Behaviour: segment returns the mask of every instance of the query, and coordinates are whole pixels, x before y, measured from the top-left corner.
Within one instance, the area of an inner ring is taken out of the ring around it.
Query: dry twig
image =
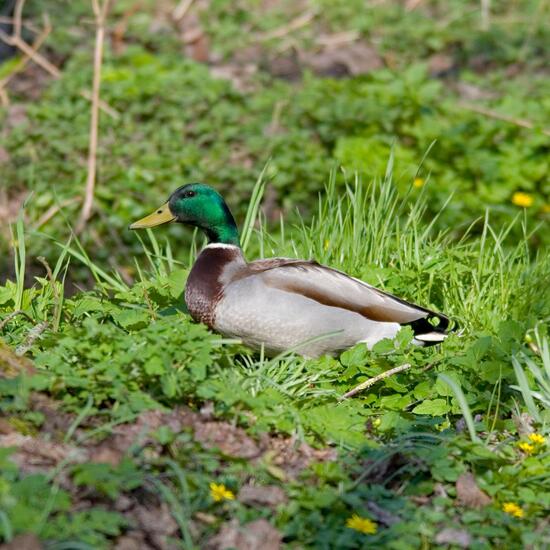
[[[47,321],[44,321],[39,323],[31,329],[30,329],[24,342],[15,348],[15,354],[18,356],[23,356],[32,346],[37,339],[41,336],[44,331],[48,328],[49,324]]]
[[[24,55],[10,73],[0,80],[0,90],[5,93],[4,88],[15,75],[23,70],[31,59],[34,57],[52,30],[50,25],[46,25],[43,30],[36,38],[34,42],[30,48],[34,55]],[[5,41],[6,35],[0,30],[0,39]],[[7,104],[7,94],[5,94],[5,100],[5,104]]]
[[[490,0],[480,0],[481,8],[481,29],[484,31],[488,31],[490,26]]]
[[[21,37],[22,21],[22,14],[25,0],[18,0],[15,7],[14,12],[14,36]]]
[[[42,68],[57,79],[61,76],[60,70],[41,54],[19,36],[16,33],[11,36],[0,30],[0,39],[9,45],[18,48],[26,56],[31,59]],[[45,28],[48,29],[48,23]]]
[[[52,218],[61,210],[65,207],[81,201],[81,197],[72,197],[50,207],[38,220],[34,226],[34,230],[37,230],[45,224]]]
[[[100,0],[92,0],[92,4],[96,25],[96,33],[94,55],[94,65],[90,129],[90,136],[88,160],[88,169],[84,200],[79,221],[75,231],[80,234],[91,214],[93,204],[96,179],[99,116],[99,99],[104,40],[105,36],[105,25],[109,4],[109,0],[103,0],[103,4],[100,6]]]
[[[194,0],[181,0],[172,13],[172,17],[174,21],[178,22],[185,17],[191,6]]]
[[[21,30],[23,26],[31,27],[22,23],[22,13],[24,0],[18,0],[15,10],[14,18],[9,18],[9,22],[13,23],[14,31],[11,36],[0,30],[0,40],[11,46],[15,47],[23,53],[23,57],[10,74],[0,81],[0,100],[5,106],[9,103],[7,94],[4,88],[11,78],[25,67],[30,60],[37,64],[55,79],[61,78],[61,71],[38,51],[50,33],[52,28],[46,15],[44,18],[44,27],[41,33],[37,37],[32,46],[25,41],[21,36]],[[118,119],[120,115],[117,111],[101,100],[99,103],[100,109],[113,118]],[[81,91],[80,95],[86,99],[91,101],[92,97],[88,91]]]
[[[464,109],[472,111],[494,119],[499,120],[521,127],[529,129],[535,129],[536,127],[535,123],[527,119],[515,117],[503,114],[493,110],[480,106],[468,103],[460,102],[459,106]],[[540,129],[543,134],[550,137],[550,129],[542,127]]]
[[[9,314],[3,319],[0,322],[0,330],[4,330],[2,329],[13,319],[18,315],[22,315],[32,322],[33,320],[25,311],[21,310],[15,310]]]
[[[22,21],[22,27],[23,27],[31,31],[35,34],[36,34],[40,33],[36,26],[29,22]],[[4,24],[13,25],[15,21],[16,20],[12,17],[0,16],[0,24]]]
[[[407,363],[402,365],[395,367],[376,376],[368,379],[343,395],[340,399],[341,400],[355,396],[356,394],[373,385],[377,382],[388,377],[411,368],[410,364]]]
[[[256,39],[260,41],[265,41],[277,38],[281,38],[294,31],[306,26],[315,18],[318,13],[318,9],[311,9],[306,11],[302,14],[291,21],[286,25],[265,33],[257,35]]]
[[[345,31],[337,33],[321,35],[316,39],[316,43],[321,46],[328,47],[335,47],[344,44],[356,41],[360,38],[360,32],[353,30],[349,31]]]

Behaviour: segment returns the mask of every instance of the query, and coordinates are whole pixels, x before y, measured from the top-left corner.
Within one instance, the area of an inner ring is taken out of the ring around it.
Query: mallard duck
[[[239,234],[234,218],[221,195],[209,185],[193,183],[177,188],[165,203],[151,214],[130,225],[130,229],[148,228],[171,222],[177,222],[198,227],[207,235],[208,243],[198,256],[189,274],[185,290],[185,302],[193,319],[226,336],[237,338],[250,347],[256,349],[264,348],[265,352],[272,355],[291,349],[307,357],[317,357],[324,354],[336,354],[359,343],[364,343],[370,348],[380,340],[395,337],[402,326],[410,326],[414,333],[414,344],[431,345],[445,340],[449,320],[446,316],[395,297],[347,274],[314,261],[285,258],[272,258],[247,262],[240,247]]]

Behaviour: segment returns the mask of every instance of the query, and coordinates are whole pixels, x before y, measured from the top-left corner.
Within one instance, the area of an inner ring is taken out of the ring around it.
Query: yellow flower
[[[546,441],[544,436],[543,436],[539,434],[533,433],[528,436],[528,437],[533,444],[537,445],[541,445],[545,444]]]
[[[417,188],[421,188],[424,184],[425,182],[423,178],[417,177],[416,177],[413,182],[413,186]]]
[[[324,244],[324,249],[325,251],[328,250],[328,249],[330,245],[330,241],[327,239],[325,239]]]
[[[508,503],[504,503],[502,508],[504,512],[517,518],[523,518],[524,514],[524,512],[522,508],[516,504],[511,502],[506,502]]]
[[[545,213],[550,213],[550,204],[546,204],[542,206],[542,212]]]
[[[532,444],[525,442],[521,442],[517,444],[520,449],[521,450],[527,454],[532,454],[535,448]]]
[[[377,524],[369,519],[361,517],[354,513],[350,518],[347,519],[346,524],[347,527],[355,530],[365,534],[375,534],[377,531]]]
[[[215,502],[219,502],[225,500],[234,500],[235,496],[233,492],[225,487],[225,485],[221,484],[217,484],[212,482],[209,484],[211,497]]]
[[[514,205],[526,208],[532,206],[534,200],[532,196],[527,193],[521,192],[515,192],[512,197],[512,202]]]

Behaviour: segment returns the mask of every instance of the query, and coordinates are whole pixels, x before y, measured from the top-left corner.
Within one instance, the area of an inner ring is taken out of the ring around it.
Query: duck
[[[237,224],[223,197],[211,186],[201,183],[190,183],[177,188],[165,203],[149,215],[131,224],[128,228],[136,230],[174,222],[199,228],[206,235],[207,243],[196,259],[188,275],[184,295],[187,309],[194,320],[227,337],[238,339],[250,348],[273,356],[290,351],[309,358],[331,355],[335,356],[360,343],[370,349],[383,339],[393,339],[402,327],[410,326],[414,334],[413,345],[426,346],[441,343],[448,335],[449,318],[445,315],[404,300],[338,270],[310,260],[277,257],[247,262],[241,249]]]

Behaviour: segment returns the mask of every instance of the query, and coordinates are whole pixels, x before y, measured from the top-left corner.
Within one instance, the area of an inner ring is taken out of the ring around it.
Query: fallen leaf
[[[535,422],[534,418],[527,413],[522,413],[519,415],[513,414],[512,418],[520,436],[525,436],[530,434],[534,432],[533,423]]]
[[[35,534],[29,533],[21,534],[16,536],[9,542],[0,545],[0,550],[41,550],[43,547],[39,539]]]
[[[379,505],[372,501],[368,501],[365,505],[375,520],[380,523],[390,526],[397,523],[401,521],[400,517],[379,506]]]
[[[260,455],[260,449],[253,439],[249,437],[243,429],[232,425],[226,422],[206,421],[208,422],[199,422],[194,425],[195,435],[195,439],[208,448],[218,448],[225,454],[229,456],[241,458],[252,458]]]
[[[492,91],[483,89],[476,85],[463,81],[459,81],[453,86],[462,99],[469,101],[473,101],[493,99],[497,98],[499,95]]]
[[[306,53],[302,54],[301,59],[302,63],[320,76],[336,77],[351,76],[366,74],[383,67],[383,62],[376,49],[365,42],[361,41],[357,42],[325,48],[316,53]]]
[[[0,340],[0,375],[10,378],[13,378],[22,373],[30,375],[35,374],[35,369],[31,361],[21,356],[18,356],[12,348]]]
[[[242,487],[238,495],[238,500],[245,504],[251,505],[268,506],[275,509],[278,505],[288,502],[285,492],[279,487],[274,485],[268,486],[251,485],[249,484]]]
[[[211,75],[215,78],[230,81],[235,89],[242,92],[249,92],[254,90],[255,88],[252,78],[256,73],[257,69],[256,65],[248,63],[250,64],[239,65],[237,64],[221,64],[215,65],[210,68]]]
[[[6,129],[12,129],[16,127],[24,124],[28,122],[28,118],[26,112],[26,107],[21,104],[13,104],[8,107],[6,112],[5,125]]]
[[[147,536],[151,541],[155,547],[165,549],[172,548],[167,545],[166,537],[174,536],[178,530],[178,525],[171,513],[167,504],[163,502],[158,506],[154,506],[139,505],[133,508],[129,515],[134,517],[139,527]]]
[[[330,448],[320,449],[315,449],[304,442],[299,443],[293,438],[286,438],[274,437],[268,439],[265,445],[267,448],[263,456],[264,460],[268,465],[280,468],[289,477],[294,478],[304,469],[314,462],[334,461],[337,457],[337,453],[335,449]]]
[[[114,506],[115,510],[121,512],[125,512],[131,509],[134,504],[133,500],[124,494],[120,494],[116,499]]]
[[[282,54],[274,57],[265,63],[265,68],[272,76],[293,82],[299,80],[302,75],[302,67],[296,52],[293,50],[288,54]]]
[[[0,418],[0,435],[5,435],[10,434],[17,431],[15,429],[8,420],[4,418]]]
[[[435,542],[438,544],[447,544],[459,546],[463,548],[468,548],[471,543],[471,538],[470,534],[466,531],[461,529],[451,528],[445,528],[435,536]]]
[[[155,548],[145,542],[144,535],[140,532],[130,532],[122,536],[117,539],[114,546],[114,550],[151,550]]]
[[[98,447],[103,449],[108,448],[113,449],[116,453],[123,454],[133,445],[144,446],[155,442],[150,433],[162,426],[166,426],[170,428],[172,432],[177,433],[181,432],[185,427],[191,427],[197,415],[188,409],[183,407],[179,407],[168,413],[157,410],[151,410],[141,413],[133,422],[119,425],[112,429],[112,435],[103,441]]]
[[[442,53],[438,53],[431,56],[428,61],[428,70],[431,76],[440,77],[447,76],[453,72],[457,69],[455,62],[452,56]]]
[[[116,466],[120,463],[124,455],[119,449],[115,449],[109,446],[101,445],[91,451],[89,458],[91,462],[108,464]]]
[[[479,488],[474,477],[471,473],[468,472],[460,475],[456,482],[457,499],[461,505],[471,508],[480,508],[489,505],[491,502],[491,498]]]
[[[210,56],[210,42],[208,37],[202,27],[200,18],[198,13],[192,12],[188,12],[178,23],[178,27],[180,38],[184,46],[184,50],[186,55],[195,61],[202,63],[208,63]]]
[[[24,473],[31,473],[44,471],[56,466],[60,462],[65,460],[72,463],[78,463],[85,462],[88,458],[85,450],[68,445],[50,441],[37,437],[33,437],[15,432],[9,434],[0,436],[0,448],[15,447],[16,451],[9,458],[14,461]]]
[[[193,517],[197,520],[208,525],[212,525],[216,523],[218,520],[218,518],[212,514],[204,513],[206,512],[200,512],[200,511],[195,513]]]
[[[236,519],[224,524],[218,534],[211,538],[206,545],[206,550],[224,550],[233,548],[237,550],[279,550],[281,546],[282,535],[267,520],[263,519],[256,520],[242,526],[241,527]]]
[[[4,147],[0,146],[0,164],[6,163],[10,160],[10,156],[8,152]]]
[[[3,188],[0,192],[0,235],[4,234],[6,239],[9,239],[9,224],[15,221],[28,194],[27,191],[18,192],[16,195],[10,194],[5,190]],[[0,369],[2,366],[2,359],[0,356]],[[2,344],[0,341],[0,347]]]

